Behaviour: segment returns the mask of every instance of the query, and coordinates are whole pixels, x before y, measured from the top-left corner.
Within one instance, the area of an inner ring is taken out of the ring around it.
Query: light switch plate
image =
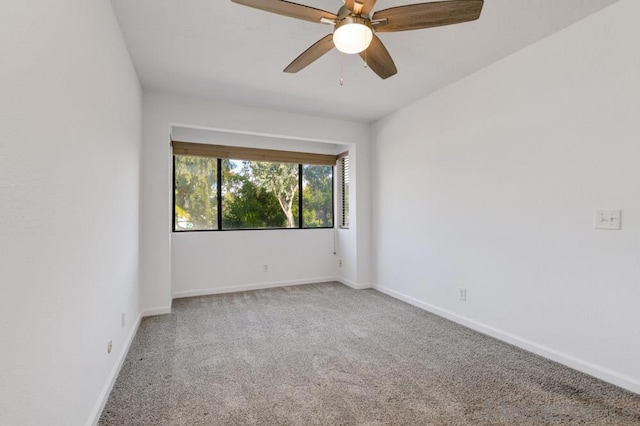
[[[621,230],[621,210],[597,209],[595,211],[595,217],[594,226],[596,229],[617,230]]]

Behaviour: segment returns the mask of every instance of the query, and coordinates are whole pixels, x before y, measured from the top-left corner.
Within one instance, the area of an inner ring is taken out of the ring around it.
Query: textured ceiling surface
[[[371,122],[564,28],[619,0],[485,0],[480,20],[450,26],[378,35],[397,64],[398,74],[383,81],[364,65],[358,55],[345,55],[333,50],[296,74],[282,73],[283,69],[304,50],[331,31],[332,27],[277,15],[233,3],[229,0],[111,0],[126,43],[144,88],[158,90],[240,104],[364,122]],[[342,0],[298,0],[303,4],[337,13]],[[379,0],[374,10],[419,2],[408,0]],[[340,85],[341,74],[345,85]]]

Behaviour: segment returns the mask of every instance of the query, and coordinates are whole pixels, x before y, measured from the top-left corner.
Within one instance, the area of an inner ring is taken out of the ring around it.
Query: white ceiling
[[[331,27],[269,13],[236,4],[228,0],[111,0],[129,50],[143,87],[240,104],[364,122],[371,122],[588,16],[619,0],[486,0],[479,20],[451,26],[379,35],[396,63],[398,74],[386,80],[379,79],[371,70],[365,69],[359,55],[343,55],[333,50],[297,74],[282,73],[283,69],[304,50],[331,31]],[[339,0],[296,0],[300,3],[335,13],[343,3]],[[374,10],[419,2],[408,0],[379,0]],[[341,62],[343,63],[344,85],[340,87]]]

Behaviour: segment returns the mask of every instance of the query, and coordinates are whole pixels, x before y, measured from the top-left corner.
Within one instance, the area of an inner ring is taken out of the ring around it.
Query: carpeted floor
[[[640,425],[640,396],[631,393],[473,331],[372,290],[353,290],[337,283],[317,284],[174,300],[172,315],[144,318],[100,420],[100,425],[511,425]]]

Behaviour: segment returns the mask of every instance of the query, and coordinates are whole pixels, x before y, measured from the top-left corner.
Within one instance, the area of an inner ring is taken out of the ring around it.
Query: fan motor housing
[[[369,20],[369,16],[365,14],[355,15],[352,11],[348,9],[344,6],[342,6],[338,11],[337,15],[338,17],[338,22],[350,16],[357,17],[361,17],[366,19]]]
[[[340,20],[335,24],[334,32],[341,27],[345,25],[352,24],[359,24],[364,25],[372,29],[371,22],[368,18],[359,17],[359,16],[350,15]]]

